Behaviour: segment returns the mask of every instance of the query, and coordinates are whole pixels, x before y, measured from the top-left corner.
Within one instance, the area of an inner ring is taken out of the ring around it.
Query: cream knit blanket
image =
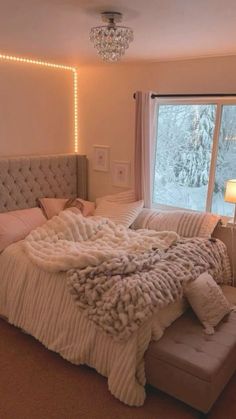
[[[89,266],[97,266],[104,262],[114,258],[118,258],[132,253],[139,254],[152,249],[157,249],[163,252],[180,237],[174,232],[158,232],[151,230],[145,230],[133,231],[121,225],[117,225],[105,218],[99,217],[83,217],[77,209],[63,211],[59,214],[40,227],[32,231],[26,238],[24,242],[24,247],[26,252],[32,261],[40,267],[47,271],[55,272],[60,271],[66,271],[72,268],[82,269]]]
[[[225,245],[221,242],[198,238],[180,240],[168,249],[166,253],[152,250],[138,254],[127,254],[102,263],[96,267],[88,267],[81,270],[73,269],[68,272],[69,284],[72,294],[79,307],[85,310],[86,315],[104,331],[118,340],[127,340],[131,334],[155,314],[158,310],[179,299],[183,296],[183,285],[188,281],[194,280],[202,273],[208,271],[217,282],[229,281],[231,274]]]
[[[226,275],[228,266],[225,246],[221,243],[204,239],[192,239],[180,241],[175,246],[178,235],[173,232],[157,232],[150,230],[133,231],[117,225],[106,219],[98,217],[86,218],[70,211],[64,211],[43,226],[33,231],[25,240],[25,249],[31,259],[39,266],[49,271],[67,270],[69,288],[77,304],[93,322],[108,334],[119,340],[127,340],[133,332],[152,316],[157,310],[180,298],[183,293],[183,282],[194,279],[203,272],[208,271],[219,281]]]

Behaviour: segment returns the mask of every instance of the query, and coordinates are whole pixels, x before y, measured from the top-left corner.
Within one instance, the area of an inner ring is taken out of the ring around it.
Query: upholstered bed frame
[[[6,158],[0,158],[0,212],[4,212],[14,210],[35,207],[37,204],[37,199],[41,197],[74,197],[78,196],[84,199],[87,199],[87,160],[86,156],[71,154],[65,154],[61,155],[37,156]]]

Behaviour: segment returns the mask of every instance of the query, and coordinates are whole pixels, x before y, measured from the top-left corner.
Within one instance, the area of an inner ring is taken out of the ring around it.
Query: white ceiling
[[[101,24],[99,12],[104,11],[118,11],[124,13],[123,24],[133,28],[135,39],[126,53],[124,61],[137,61],[148,60],[159,61],[192,58],[207,56],[236,55],[236,0],[87,0],[0,0],[0,53],[5,53],[28,56],[76,65],[100,61],[93,46],[89,40],[89,32],[90,28]]]

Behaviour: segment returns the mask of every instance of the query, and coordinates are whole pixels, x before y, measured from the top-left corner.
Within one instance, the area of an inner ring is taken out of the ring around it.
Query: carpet
[[[143,407],[136,408],[129,407],[116,400],[109,392],[107,386],[107,380],[92,369],[85,366],[76,366],[63,359],[57,354],[48,350],[36,340],[13,326],[9,325],[6,321],[0,319],[0,419],[186,419],[201,418],[200,413],[181,402],[151,387],[147,387],[147,398]],[[231,380],[207,417],[209,419],[236,419],[236,374]]]

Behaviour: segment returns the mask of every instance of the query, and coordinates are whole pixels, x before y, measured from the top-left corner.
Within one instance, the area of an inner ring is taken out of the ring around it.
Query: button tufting
[[[37,159],[32,162],[30,158],[26,159],[26,158],[16,160],[16,162],[9,160],[8,167],[4,167],[2,170],[1,194],[0,208],[5,209],[3,211],[16,209],[33,203],[36,195],[46,196],[47,195],[59,197],[66,194],[72,196],[75,194],[76,184],[76,160],[74,159],[53,157],[52,159]],[[5,196],[7,196],[7,200],[5,202]]]

